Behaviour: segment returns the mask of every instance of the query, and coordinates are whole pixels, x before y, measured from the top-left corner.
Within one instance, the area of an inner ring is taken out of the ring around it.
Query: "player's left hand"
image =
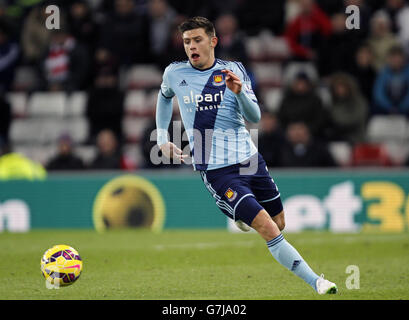
[[[224,70],[220,71],[225,74],[225,81],[226,85],[230,90],[236,94],[239,94],[241,91],[242,87],[242,83],[239,77],[231,71],[229,70],[224,69]]]

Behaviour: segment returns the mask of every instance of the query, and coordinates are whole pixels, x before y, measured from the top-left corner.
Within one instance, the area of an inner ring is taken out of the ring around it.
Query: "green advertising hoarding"
[[[173,228],[224,228],[228,226],[227,219],[219,210],[203,184],[198,173],[174,170],[151,172],[140,171],[130,174],[69,174],[50,175],[46,181],[14,181],[0,182],[0,231],[25,231],[37,228],[95,228],[101,231],[110,227],[133,226],[144,226],[156,231]],[[380,231],[391,232],[407,232],[409,228],[409,170],[334,171],[328,170],[288,171],[270,171],[279,188],[286,213],[286,232],[295,232],[306,230],[329,230],[335,232]]]

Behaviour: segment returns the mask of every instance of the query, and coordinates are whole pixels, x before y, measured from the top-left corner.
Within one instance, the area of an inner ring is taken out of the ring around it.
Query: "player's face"
[[[208,36],[203,28],[189,30],[184,32],[182,36],[184,44],[184,48],[190,62],[195,68],[201,69],[205,69],[210,67],[213,65],[215,57],[214,54],[214,49],[217,43],[217,38]]]

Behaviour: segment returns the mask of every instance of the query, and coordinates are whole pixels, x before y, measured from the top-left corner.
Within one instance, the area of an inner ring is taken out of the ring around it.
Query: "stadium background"
[[[214,21],[220,41],[216,53],[219,58],[241,60],[251,76],[263,115],[260,124],[249,124],[249,129],[259,129],[258,144],[281,191],[287,216],[287,232],[313,229],[340,232],[372,231],[407,232],[409,225],[409,174],[408,167],[409,133],[408,115],[409,73],[405,62],[395,79],[390,75],[390,53],[408,55],[409,5],[404,0],[238,1],[184,1],[144,0],[34,1],[0,2],[0,83],[1,89],[0,142],[3,154],[0,161],[0,231],[26,231],[39,228],[88,228],[121,225],[148,226],[157,231],[163,228],[227,228],[229,223],[219,212],[197,175],[187,166],[164,165],[156,166],[150,162],[150,152],[155,143],[149,140],[153,128],[156,98],[164,67],[172,61],[186,59],[176,26],[187,16],[202,15]],[[360,9],[360,29],[345,29],[345,7],[356,4]],[[60,10],[60,30],[47,30],[45,8],[55,4]],[[174,120],[180,119],[175,107]],[[12,158],[15,151],[22,156]]]

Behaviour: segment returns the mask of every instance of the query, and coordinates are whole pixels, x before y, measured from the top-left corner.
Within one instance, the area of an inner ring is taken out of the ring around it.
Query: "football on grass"
[[[57,287],[67,286],[73,284],[79,277],[82,271],[83,266],[83,262],[77,250],[67,245],[56,245],[45,252],[41,260],[41,272],[48,283]]]

